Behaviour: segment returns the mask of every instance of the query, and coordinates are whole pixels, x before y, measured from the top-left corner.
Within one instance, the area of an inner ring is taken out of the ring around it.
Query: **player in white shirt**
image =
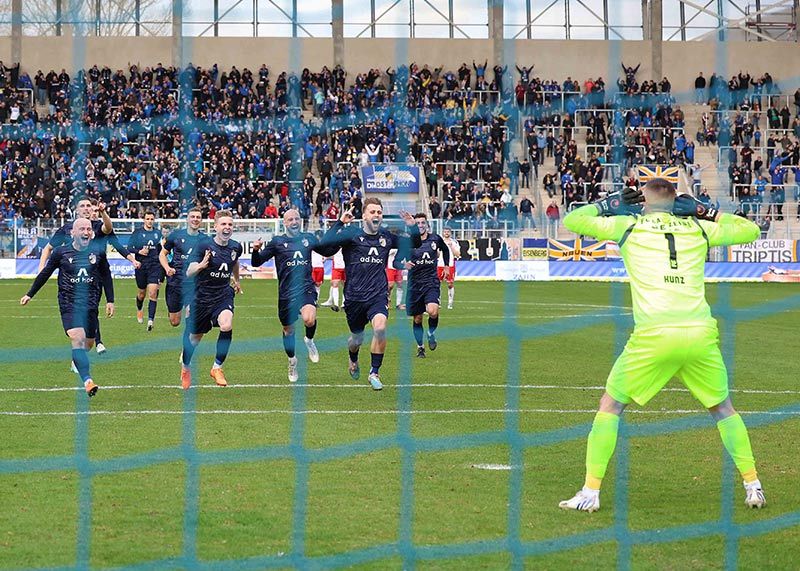
[[[397,249],[391,249],[389,253],[387,265],[388,295],[389,300],[391,300],[391,294],[395,285],[397,286],[396,293],[396,309],[401,310],[405,310],[403,281],[404,279],[404,270],[400,268],[395,268],[394,264],[397,251]]]
[[[333,266],[331,280],[331,286],[328,300],[319,305],[324,306],[329,306],[333,311],[338,312],[340,307],[339,299],[340,295],[340,285],[346,281],[344,260],[341,249],[333,257]],[[344,303],[344,296],[342,291],[342,306]]]
[[[452,237],[450,228],[444,228],[442,236],[443,240],[450,250],[450,267],[449,275],[445,276],[444,271],[444,264],[442,254],[440,253],[437,266],[437,273],[441,281],[446,281],[448,289],[448,300],[447,309],[453,309],[454,295],[454,282],[456,271],[456,259],[460,259],[460,246],[457,240]]]

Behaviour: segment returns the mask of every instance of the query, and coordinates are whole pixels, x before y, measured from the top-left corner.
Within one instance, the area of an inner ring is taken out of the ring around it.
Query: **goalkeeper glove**
[[[642,191],[636,188],[631,187],[627,187],[621,192],[611,193],[604,198],[593,203],[601,216],[612,215],[618,215],[639,214],[642,210],[642,205],[644,198]]]
[[[706,205],[691,195],[687,194],[680,194],[675,199],[672,213],[678,216],[689,216],[714,222],[719,212],[718,208]]]

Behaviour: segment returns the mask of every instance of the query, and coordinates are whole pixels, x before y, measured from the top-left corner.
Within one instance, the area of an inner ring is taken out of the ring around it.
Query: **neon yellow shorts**
[[[607,379],[606,390],[616,401],[627,404],[633,401],[640,405],[646,404],[674,377],[678,378],[701,403],[706,408],[714,406],[725,400],[729,395],[727,371],[719,347],[718,329],[714,326],[693,326],[683,327],[651,327],[643,331],[634,331],[621,354],[616,361]]]

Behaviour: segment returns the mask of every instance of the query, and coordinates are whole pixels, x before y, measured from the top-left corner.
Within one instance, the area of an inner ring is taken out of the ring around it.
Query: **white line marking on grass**
[[[500,464],[482,463],[480,464],[472,464],[471,467],[476,469],[494,471],[510,471],[515,467],[505,464]]]
[[[453,409],[431,410],[337,410],[315,409],[307,410],[265,409],[263,410],[197,410],[193,411],[173,410],[126,410],[118,411],[106,410],[41,412],[19,411],[0,411],[0,416],[46,417],[51,416],[98,416],[177,415],[191,414],[204,415],[372,415],[444,415],[469,414],[596,414],[597,409]],[[691,415],[700,414],[704,411],[697,409],[671,409],[667,410],[629,410],[626,414],[663,415]],[[800,416],[800,411],[739,411],[740,415],[763,414],[775,416]]]
[[[297,384],[281,383],[271,384],[229,384],[227,388],[248,389],[292,389],[296,388],[353,389],[367,389],[367,384],[348,383],[338,384],[315,384],[301,383]],[[499,389],[509,389],[509,384],[467,383],[409,383],[393,385],[389,384],[384,385],[385,389],[398,388],[429,388],[468,389],[478,388]],[[524,384],[517,387],[522,390],[560,390],[583,391],[602,391],[606,387],[600,386],[574,386]],[[84,390],[82,386],[58,386],[54,387],[34,387],[0,388],[0,393],[27,392],[56,392]],[[105,385],[101,387],[103,391],[114,390],[131,390],[180,389],[180,385],[176,384],[148,385]],[[740,389],[732,389],[731,392],[741,394],[790,395],[800,395],[800,390]],[[688,388],[663,388],[661,392],[670,392],[689,393]],[[222,390],[214,385],[195,385],[191,389],[199,389]]]

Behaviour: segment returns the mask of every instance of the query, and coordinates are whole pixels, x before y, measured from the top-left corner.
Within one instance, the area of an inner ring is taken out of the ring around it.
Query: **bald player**
[[[575,233],[617,242],[630,279],[635,327],[624,349],[610,372],[587,442],[585,486],[573,498],[560,502],[560,508],[591,512],[599,509],[600,486],[616,444],[620,416],[631,401],[643,406],[674,377],[679,379],[710,413],[716,422],[723,443],[743,478],[747,507],[760,508],[767,504],[758,477],[747,429],[731,402],[726,368],[720,351],[717,325],[705,298],[704,267],[709,247],[749,243],[760,237],[759,227],[746,219],[709,208],[689,195],[677,196],[673,185],[665,179],[652,179],[642,190],[628,189],[572,211],[564,219],[564,225]],[[642,201],[645,207],[642,215],[628,213],[639,209]]]
[[[298,379],[297,362],[295,351],[295,332],[294,325],[300,315],[305,326],[305,335],[304,340],[308,353],[309,360],[314,363],[319,362],[319,353],[313,341],[317,324],[316,305],[318,293],[312,278],[312,253],[316,252],[324,256],[333,255],[337,248],[323,248],[314,234],[301,232],[301,218],[297,209],[289,209],[284,213],[283,220],[286,234],[274,236],[266,245],[259,239],[253,243],[251,265],[257,267],[274,257],[279,286],[278,303],[278,317],[283,329],[282,336],[284,349],[288,358],[288,380],[295,383]]]
[[[20,299],[20,305],[27,305],[55,271],[58,270],[58,303],[63,327],[66,334],[70,339],[72,350],[72,359],[89,397],[94,396],[98,389],[91,376],[88,353],[94,343],[98,320],[98,308],[102,287],[112,283],[108,264],[103,262],[106,255],[103,242],[93,241],[94,233],[89,218],[79,218],[72,223],[70,231],[71,241],[52,250],[45,265],[35,279],[27,294]],[[114,302],[108,302],[106,309],[107,315],[112,316],[114,312]]]

